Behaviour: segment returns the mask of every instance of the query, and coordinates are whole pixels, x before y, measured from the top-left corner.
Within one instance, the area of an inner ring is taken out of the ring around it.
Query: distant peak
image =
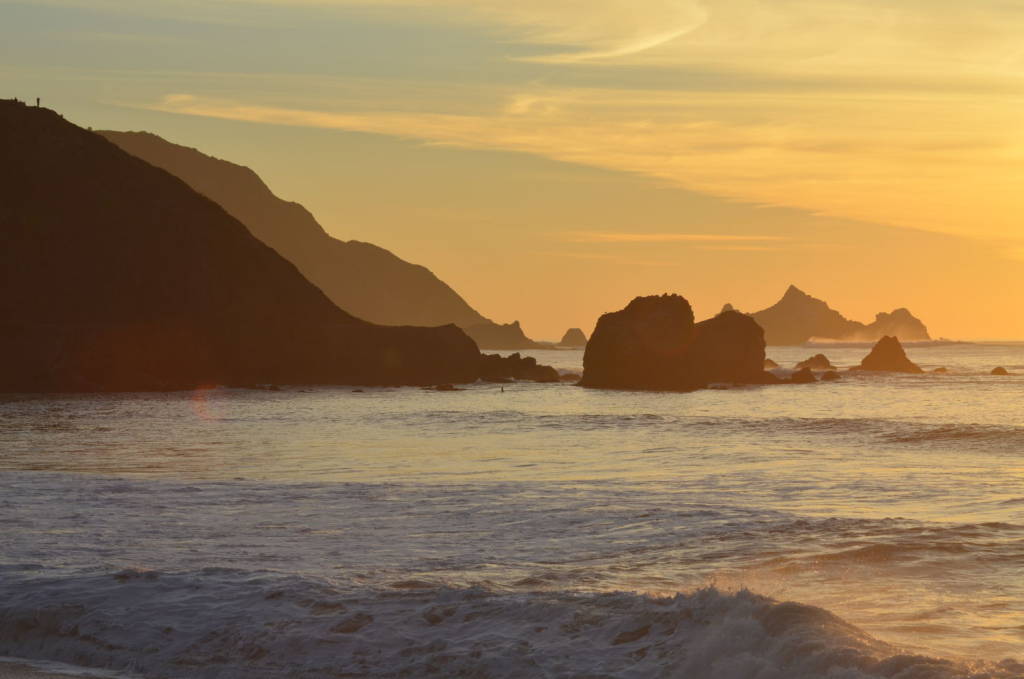
[[[809,295],[800,289],[795,286],[796,285],[791,284],[787,289],[783,297],[809,297]]]

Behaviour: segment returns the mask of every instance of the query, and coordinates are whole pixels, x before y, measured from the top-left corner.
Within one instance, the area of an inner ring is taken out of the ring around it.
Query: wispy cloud
[[[612,169],[664,180],[677,186],[749,203],[800,208],[818,214],[966,235],[1019,238],[1019,214],[1024,206],[1019,188],[1024,179],[1024,140],[1015,108],[964,106],[957,95],[906,98],[896,95],[841,100],[813,95],[763,94],[755,98],[729,93],[638,92],[579,88],[568,91],[538,87],[511,93],[500,107],[476,113],[455,113],[357,109],[347,112],[291,108],[175,93],[143,107],[162,111],[244,121],[374,133],[463,148],[525,152],[571,163]],[[422,100],[428,109],[440,106],[436,98]]]
[[[636,233],[622,232],[618,233],[598,232],[569,232],[564,236],[569,242],[592,243],[721,243],[783,241],[790,239],[784,236],[764,235],[719,234],[711,233]]]

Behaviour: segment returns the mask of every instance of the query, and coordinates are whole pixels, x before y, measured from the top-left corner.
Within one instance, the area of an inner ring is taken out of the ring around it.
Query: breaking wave
[[[1024,666],[1011,660],[964,662],[906,653],[875,639],[824,609],[792,602],[778,602],[746,590],[728,593],[711,588],[665,597],[627,593],[511,592],[472,588],[438,588],[423,582],[394,582],[387,588],[370,589],[272,572],[209,568],[185,574],[129,570],[46,579],[26,574],[0,580],[0,654],[135,672],[151,677],[214,679],[292,677],[473,677],[478,678],[559,677],[685,677],[689,679],[1008,679],[1024,675]]]

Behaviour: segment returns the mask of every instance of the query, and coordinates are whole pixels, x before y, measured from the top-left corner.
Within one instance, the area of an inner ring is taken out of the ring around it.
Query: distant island
[[[581,348],[585,347],[588,341],[586,336],[581,328],[569,328],[565,333],[558,344],[559,347],[577,348]]]
[[[451,324],[459,326],[483,349],[528,349],[540,346],[525,335],[518,323],[498,324],[478,313],[456,292],[425,267],[407,262],[381,247],[361,241],[343,241],[330,236],[303,205],[278,198],[255,172],[246,167],[207,155],[196,149],[172,143],[148,132],[100,131],[102,135],[129,153],[176,176],[198,192],[213,200],[248,228],[251,233],[291,262],[338,306],[361,319],[383,325],[437,326]]]
[[[791,284],[781,299],[771,307],[750,314],[764,330],[766,343],[770,345],[799,345],[815,340],[830,340],[842,342],[874,342],[886,336],[893,336],[904,342],[929,341],[931,338],[925,325],[905,308],[900,308],[888,313],[880,312],[872,323],[866,324],[850,320],[832,308],[824,301],[808,294]],[[732,310],[732,304],[726,304],[724,310]]]
[[[0,391],[127,391],[195,388],[202,385],[317,384],[407,385],[473,381],[481,374],[481,358],[475,343],[458,327],[391,327],[372,324],[340,309],[288,261],[256,238],[236,218],[174,176],[126,152],[103,137],[69,123],[51,110],[0,100],[0,176],[5,196],[0,213],[0,291]]]

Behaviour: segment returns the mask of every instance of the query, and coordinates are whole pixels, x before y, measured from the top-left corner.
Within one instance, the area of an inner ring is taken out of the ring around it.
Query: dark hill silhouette
[[[767,345],[799,345],[816,338],[843,341],[876,341],[886,335],[896,336],[905,341],[921,341],[930,339],[926,326],[906,309],[898,309],[890,313],[879,313],[873,323],[867,325],[847,319],[824,301],[811,296],[791,284],[779,302],[769,308],[750,314],[764,330]]]
[[[171,143],[152,133],[101,131],[102,135],[128,152],[180,178],[197,191],[218,203],[262,241],[293,263],[339,307],[364,320],[385,325],[433,326],[454,323],[470,334],[481,348],[532,348],[536,344],[525,336],[516,324],[498,325],[479,314],[452,289],[425,267],[404,261],[387,250],[367,242],[339,240],[328,235],[303,205],[278,198],[252,169],[207,155],[195,149]]]
[[[267,383],[425,384],[474,380],[479,372],[479,355],[472,341],[456,327],[423,328],[374,326],[339,309],[289,262],[252,235],[241,223],[179,179],[127,153],[99,135],[74,126],[52,111],[0,100],[0,325],[0,391],[69,391],[177,389],[209,384],[244,385]]]

